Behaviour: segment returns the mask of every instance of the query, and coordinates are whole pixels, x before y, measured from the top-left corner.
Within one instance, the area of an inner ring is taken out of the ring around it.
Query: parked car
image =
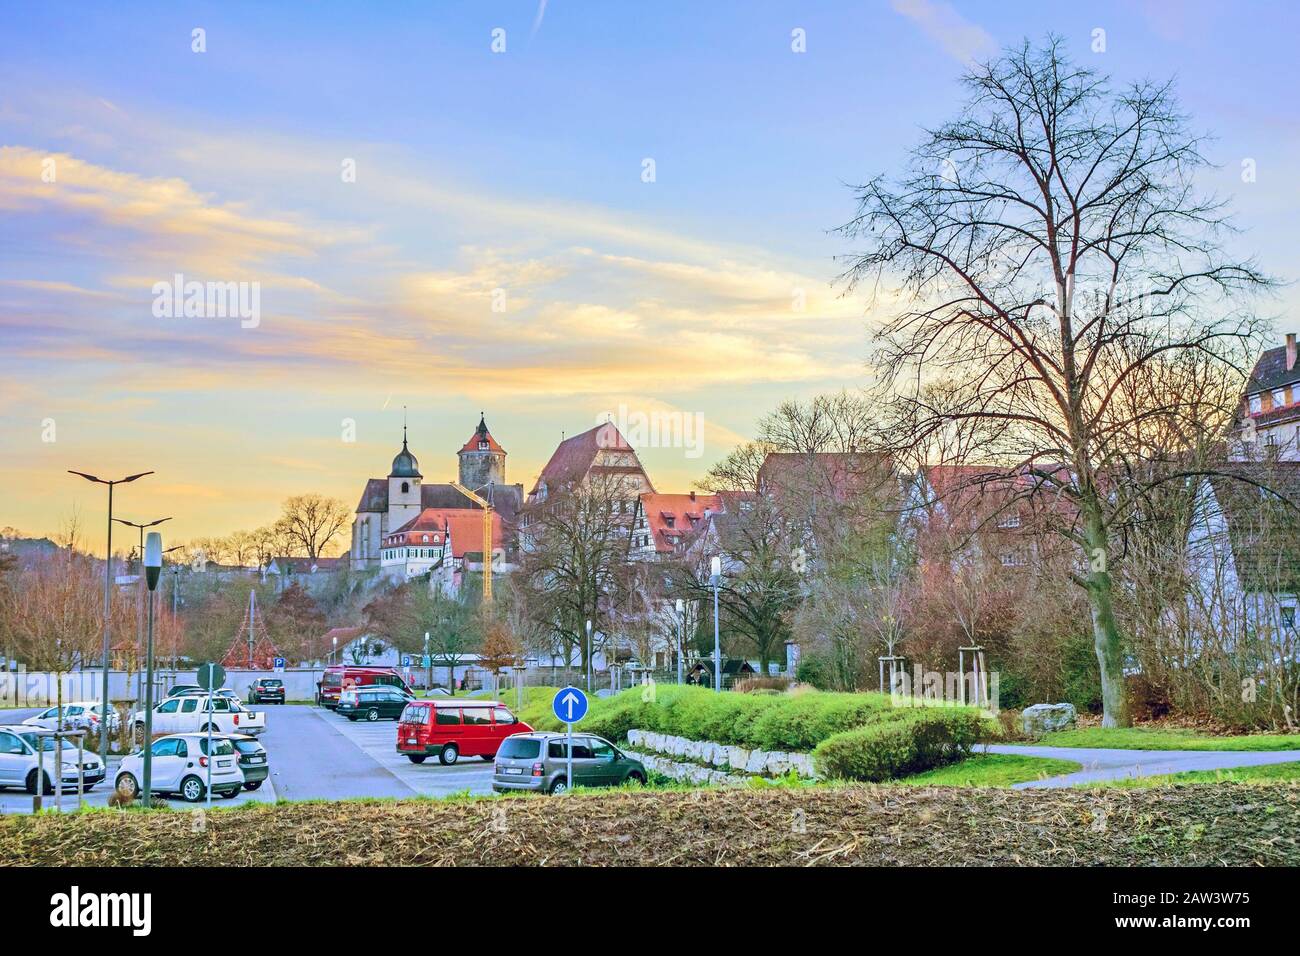
[[[495,792],[532,791],[548,793],[562,793],[571,785],[568,776],[567,735],[559,733],[521,733],[510,736],[502,742],[496,757],[492,787]],[[628,781],[643,783],[647,780],[646,769],[640,761],[625,754],[604,738],[589,734],[573,734],[572,785],[589,787],[616,786]]]
[[[152,743],[151,787],[157,793],[176,793],[189,802],[199,802],[206,797],[209,771],[212,791],[224,798],[233,798],[243,789],[244,779],[233,742],[224,735],[212,737],[210,753],[206,734],[186,733],[161,737]],[[143,788],[143,749],[123,757],[114,782],[119,793],[135,798]]]
[[[37,792],[39,768],[44,767],[43,792],[49,794],[55,791],[54,776],[58,746],[54,736],[39,733],[32,725],[0,725],[0,788],[21,787],[33,794]],[[65,740],[62,750],[62,766],[58,776],[66,789],[76,790],[79,772],[77,764],[78,748]],[[82,769],[84,790],[89,790],[104,779],[105,771],[99,757],[91,751],[83,751]],[[44,751],[43,759],[39,751]]]
[[[154,733],[171,734],[197,732],[205,732],[210,723],[214,732],[229,734],[238,733],[259,734],[266,730],[266,713],[246,710],[240,702],[221,695],[191,695],[168,698],[156,706],[153,713],[152,728]],[[133,716],[134,731],[137,744],[144,743],[144,710],[139,710]]]
[[[184,694],[199,692],[199,693],[206,692],[206,689],[196,684],[177,684],[167,691],[166,697],[178,696]]]
[[[381,684],[342,690],[336,710],[337,714],[345,716],[352,721],[364,718],[369,721],[384,719],[396,720],[400,718],[407,704],[416,699],[409,691],[393,686]]]
[[[269,765],[267,751],[256,738],[243,734],[225,735],[232,743],[235,749],[239,765],[244,777],[244,788],[250,791],[258,790],[269,775]]]
[[[337,706],[340,695],[344,689],[381,684],[398,687],[413,694],[412,690],[402,677],[392,668],[342,665],[334,665],[326,668],[317,686],[316,705],[332,709]]]
[[[212,692],[214,696],[221,697],[231,700],[240,701],[240,697],[236,691],[229,687],[222,687]],[[181,694],[170,696],[203,696],[209,692],[204,688],[196,688],[185,691]]]
[[[40,727],[51,730],[61,729],[65,730],[86,729],[97,733],[102,715],[99,703],[95,701],[66,702],[62,705],[63,719],[59,721],[59,709],[57,705],[22,721],[23,725]],[[117,712],[110,709],[109,724],[110,732],[116,732],[121,720]]]
[[[531,727],[521,721],[500,702],[449,697],[436,699],[414,700],[408,703],[399,720],[396,750],[414,763],[423,763],[428,756],[436,754],[443,765],[454,764],[460,756],[479,756],[486,760],[492,760],[502,742],[512,734],[532,731]]]
[[[285,685],[282,679],[262,678],[255,681],[249,688],[248,702],[254,704],[268,702],[284,704],[286,697]]]

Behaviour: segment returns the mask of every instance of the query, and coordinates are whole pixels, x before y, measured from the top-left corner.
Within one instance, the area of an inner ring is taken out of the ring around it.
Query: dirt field
[[[768,790],[629,791],[530,799],[319,803],[259,805],[207,813],[100,811],[81,815],[0,818],[0,861],[9,865],[437,865],[816,865],[1300,865],[1300,784],[1257,786],[1221,784],[1148,790],[1026,791],[861,786]]]

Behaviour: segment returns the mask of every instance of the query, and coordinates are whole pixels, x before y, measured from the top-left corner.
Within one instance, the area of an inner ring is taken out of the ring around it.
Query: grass
[[[1300,781],[1300,761],[1266,765],[1201,771],[1189,771],[1172,774],[1094,782],[1077,786],[1090,789],[1103,788],[1142,789],[1183,785],[1232,783],[1241,784],[1261,784]]]
[[[1082,764],[1070,760],[999,754],[983,754],[894,781],[890,785],[915,786],[999,787],[1008,787],[1013,784],[1071,773],[1082,769]]]
[[[1211,736],[1192,732],[1154,728],[1113,728],[1091,727],[1063,730],[1048,734],[1034,744],[1044,746],[1146,750],[1270,751],[1300,749],[1300,734],[1288,735],[1267,734],[1236,736]]]
[[[1247,801],[1235,787],[1034,791],[857,785],[736,787],[591,791],[555,798],[412,800],[257,804],[207,814],[199,833],[189,813],[130,813],[108,810],[79,814],[0,817],[0,857],[9,865],[146,866],[554,865],[702,866],[903,865],[1300,866],[1300,783],[1274,782],[1254,787]],[[1101,811],[1106,827],[1095,825]]]

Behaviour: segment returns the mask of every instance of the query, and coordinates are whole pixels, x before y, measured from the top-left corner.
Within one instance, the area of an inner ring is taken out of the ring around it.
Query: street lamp
[[[122,524],[139,530],[139,555],[143,560],[145,529],[153,527],[172,519],[169,517],[154,520],[150,522],[141,524],[118,518],[111,519]],[[142,643],[143,613],[137,613],[137,638],[136,645],[138,649]],[[142,693],[139,685],[140,675],[138,671],[137,676],[137,698],[141,697]],[[143,611],[143,601],[139,606]]]
[[[152,719],[154,682],[153,677],[154,595],[161,572],[163,551],[161,533],[150,532],[143,553],[143,563],[148,594],[148,623],[146,647],[146,672],[145,689],[143,777],[143,805],[147,808],[151,805],[152,785]]]
[[[104,766],[107,768],[109,723],[108,715],[109,703],[110,632],[111,626],[112,552],[111,548],[113,487],[120,483],[128,483],[154,473],[153,471],[135,474],[118,480],[105,480],[93,475],[73,470],[68,472],[95,483],[108,485],[108,510],[105,583],[104,598],[104,625],[102,655],[102,695],[103,719],[101,723],[100,755]]]
[[[678,598],[675,603],[677,615],[678,644],[677,649],[677,682],[679,686],[683,683],[684,628],[684,617],[685,603],[683,599]]]
[[[337,649],[337,645],[338,641],[337,636],[332,638],[332,643],[333,647],[331,655],[331,659],[330,663],[332,664],[336,663]]]
[[[722,688],[720,641],[719,622],[719,588],[721,576],[721,556],[713,556],[711,563],[711,582],[714,594],[714,630],[715,642],[714,655],[715,671],[714,676],[715,692],[720,692]]]

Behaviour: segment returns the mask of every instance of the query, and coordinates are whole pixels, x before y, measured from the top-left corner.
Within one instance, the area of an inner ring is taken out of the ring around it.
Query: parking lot
[[[492,764],[476,757],[463,759],[454,766],[442,766],[435,757],[418,766],[395,752],[396,721],[352,722],[330,711],[306,705],[268,705],[255,708],[267,712],[267,731],[259,738],[268,753],[271,776],[258,791],[245,791],[232,800],[214,799],[213,806],[231,806],[243,803],[288,800],[444,796],[456,793],[491,794]],[[32,810],[32,796],[21,790],[0,790],[0,813],[26,813]],[[118,758],[110,758],[108,778],[85,797],[88,806],[107,806]],[[18,723],[40,711],[36,709],[0,710],[0,723]],[[76,808],[76,791],[63,797],[64,809]],[[174,797],[169,804],[180,809],[192,806]],[[54,807],[55,796],[44,797],[45,807]]]

